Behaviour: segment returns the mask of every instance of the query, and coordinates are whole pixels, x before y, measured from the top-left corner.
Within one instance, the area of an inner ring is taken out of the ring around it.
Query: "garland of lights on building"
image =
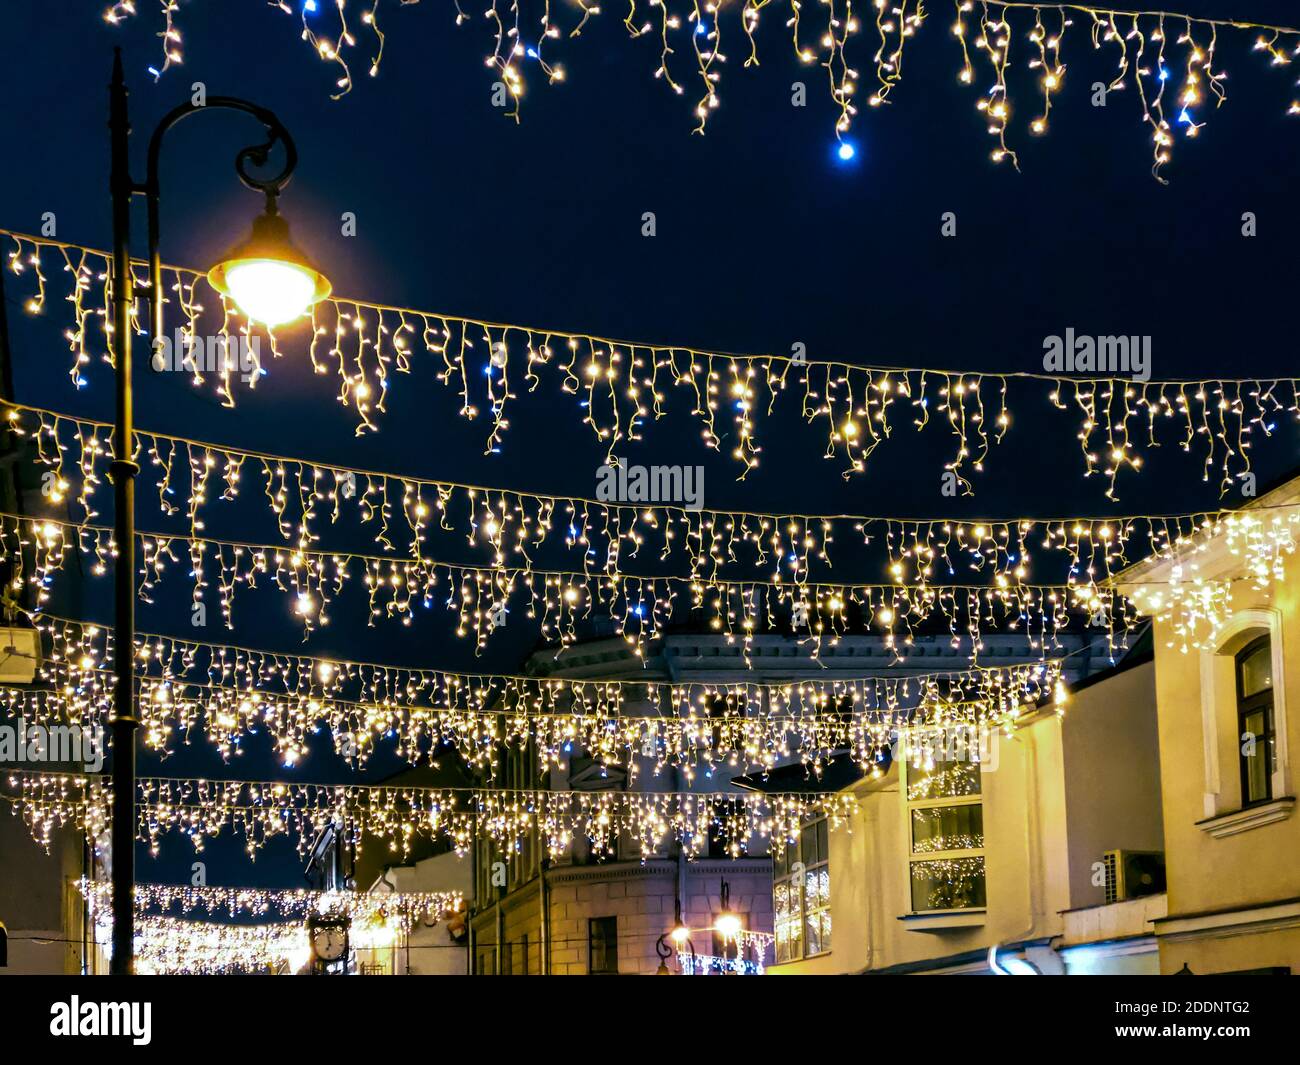
[[[700,792],[561,791],[496,788],[434,788],[140,777],[137,781],[137,836],[157,854],[164,834],[175,831],[188,837],[197,852],[211,839],[227,831],[241,838],[250,857],[274,838],[291,837],[303,855],[326,827],[335,827],[358,849],[366,837],[378,840],[390,854],[406,858],[417,838],[446,840],[460,855],[468,852],[476,840],[488,840],[504,853],[514,853],[528,839],[541,838],[552,861],[567,856],[576,840],[584,839],[596,855],[616,855],[620,839],[630,840],[649,859],[675,841],[690,857],[708,854],[711,840],[717,840],[731,857],[741,857],[756,843],[779,855],[797,839],[808,819],[824,817],[837,828],[857,812],[857,799],[849,794]],[[55,831],[73,826],[91,840],[101,839],[109,823],[112,795],[108,777],[15,770],[6,772],[7,796],[37,842],[48,848]]]
[[[307,757],[311,737],[327,729],[336,753],[363,767],[379,742],[389,742],[398,755],[414,765],[453,748],[465,763],[491,774],[502,748],[534,749],[542,772],[561,765],[576,748],[604,764],[628,765],[635,777],[638,757],[650,762],[656,777],[666,766],[680,770],[689,781],[720,766],[763,772],[792,757],[817,769],[836,751],[849,749],[868,771],[897,746],[900,733],[965,731],[975,736],[1010,727],[1022,713],[1046,700],[1064,702],[1060,659],[1029,665],[899,677],[873,676],[780,683],[659,683],[651,681],[591,681],[495,674],[469,674],[330,660],[142,634],[136,638],[137,709],[146,748],[169,754],[177,732],[186,741],[203,732],[227,761],[241,754],[249,734],[268,734],[283,765],[295,766]],[[114,638],[110,627],[39,615],[34,618],[44,649],[36,674],[48,689],[0,689],[0,706],[26,723],[93,727],[112,716]]]
[[[729,432],[742,478],[760,462],[759,424],[786,392],[799,392],[802,418],[824,431],[826,458],[841,462],[845,478],[866,471],[868,460],[898,429],[922,431],[933,421],[953,437],[953,455],[944,467],[968,495],[974,492],[968,474],[980,472],[1013,423],[1008,391],[1012,380],[1034,380],[1046,385],[1051,407],[1076,416],[1085,476],[1102,476],[1113,499],[1120,473],[1142,469],[1145,450],[1165,443],[1202,456],[1205,480],[1216,476],[1222,493],[1249,473],[1253,434],[1271,435],[1282,418],[1300,418],[1300,378],[1139,381],[1122,375],[1120,354],[1102,353],[1072,376],[1033,372],[993,373],[862,365],[778,355],[731,355],[482,321],[332,297],[315,305],[306,354],[318,375],[338,377],[338,400],[358,417],[358,433],[377,429],[391,387],[417,369],[415,355],[426,356],[437,381],[458,391],[462,418],[489,421],[486,452],[499,452],[509,427],[510,402],[541,387],[543,371],[554,377],[579,421],[590,428],[613,464],[621,444],[643,439],[645,423],[670,413],[672,395],[683,394],[706,448],[718,450]],[[60,310],[69,316],[64,334],[73,355],[72,381],[85,387],[92,362],[110,361],[111,262],[103,251],[0,230],[12,243],[6,268],[32,279],[25,305],[32,314]],[[227,405],[234,405],[243,376],[252,388],[267,369],[254,342],[264,336],[273,355],[281,354],[276,335],[256,329],[196,271],[164,266],[165,289],[182,316],[178,362],[197,386],[213,386]],[[203,337],[220,339],[223,354],[209,356]],[[146,328],[137,300],[134,328]],[[230,356],[241,340],[243,355]]]
[[[1135,86],[1141,120],[1150,130],[1156,178],[1170,158],[1177,133],[1193,137],[1205,123],[1205,108],[1226,102],[1226,72],[1215,65],[1220,31],[1253,36],[1252,46],[1273,66],[1289,66],[1300,54],[1300,30],[1288,26],[1199,17],[1172,11],[1116,9],[1084,4],[1045,4],[1007,0],[954,0],[951,32],[961,47],[957,79],[964,85],[986,84],[975,106],[995,143],[992,159],[1020,164],[1007,139],[1013,111],[1009,84],[1023,67],[1035,99],[1026,128],[1033,136],[1046,133],[1054,97],[1065,89],[1067,63],[1061,57],[1067,39],[1080,38],[1113,65],[1104,83],[1107,91]],[[916,35],[931,10],[920,0],[874,0],[865,18],[876,39],[865,90],[849,46],[864,24],[851,5],[825,0],[823,10],[805,10],[799,0],[787,0],[784,32],[800,65],[822,69],[833,105],[837,138],[849,131],[863,94],[870,108],[885,104],[902,79],[904,45]],[[698,134],[721,103],[720,86],[732,42],[739,48],[743,67],[760,65],[759,19],[769,0],[744,0],[733,15],[715,0],[650,0],[644,13],[630,0],[622,22],[633,39],[650,38],[658,54],[653,77],[676,93],[692,95]],[[560,18],[550,0],[490,0],[481,15],[491,29],[485,68],[500,87],[502,110],[516,122],[531,67],[549,84],[565,81],[565,69],[551,54],[562,37],[572,41],[601,9],[589,0],[579,0],[571,21]],[[276,0],[277,6],[300,20],[301,37],[323,60],[337,68],[336,99],[354,87],[350,55],[361,46],[359,34],[370,42],[367,73],[377,76],[387,37],[379,24],[380,0],[357,0],[350,18],[347,0]],[[162,0],[162,61],[149,71],[157,78],[183,59],[178,0]],[[104,12],[109,22],[118,23],[137,13],[135,0],[120,0]],[[1300,115],[1300,93],[1293,92],[1286,113]],[[472,20],[456,0],[456,25]]]

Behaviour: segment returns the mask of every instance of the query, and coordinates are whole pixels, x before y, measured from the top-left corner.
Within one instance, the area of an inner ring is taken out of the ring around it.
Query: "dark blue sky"
[[[851,164],[838,162],[822,73],[795,64],[780,14],[763,16],[763,66],[746,70],[735,24],[718,109],[704,137],[692,136],[691,94],[677,98],[651,77],[658,53],[651,40],[629,41],[614,9],[597,17],[578,40],[559,43],[568,80],[548,89],[534,70],[518,127],[491,107],[485,22],[456,27],[444,5],[385,6],[385,64],[344,99],[329,100],[333,73],[297,37],[296,22],[266,3],[198,0],[181,5],[186,61],[155,85],[145,69],[158,61],[153,7],[116,30],[98,17],[105,0],[66,4],[11,0],[6,9],[6,61],[0,68],[0,226],[33,233],[44,211],[56,212],[60,239],[109,247],[107,89],[113,44],[124,46],[131,85],[136,177],[152,125],[201,79],[211,93],[243,96],[276,110],[296,138],[301,163],[282,204],[296,235],[346,296],[451,313],[721,351],[785,351],[803,341],[811,358],[1008,372],[1041,369],[1045,334],[1151,334],[1156,378],[1294,375],[1295,196],[1300,120],[1285,117],[1296,73],[1271,68],[1235,34],[1221,34],[1218,64],[1229,72],[1229,99],[1194,141],[1180,138],[1166,187],[1150,178],[1150,143],[1132,89],[1093,109],[1088,86],[1115,71],[1076,24],[1062,51],[1069,73],[1045,139],[1015,130],[1024,173],[993,164],[974,93],[955,82],[960,57],[942,1],[907,49],[903,78],[887,106],[858,116]],[[1043,385],[1014,386],[1015,427],[976,482],[976,498],[955,502],[938,495],[945,435],[900,433],[873,457],[867,474],[846,483],[822,456],[822,433],[783,418],[766,428],[763,467],[740,486],[729,463],[705,454],[687,417],[651,424],[632,461],[706,464],[708,505],[753,509],[997,516],[1181,511],[1218,506],[1217,487],[1201,483],[1200,461],[1167,447],[1108,504],[1099,479],[1084,481],[1073,419],[1051,414]],[[329,383],[289,357],[233,413],[167,375],[141,379],[138,420],[144,427],[331,462],[546,492],[591,495],[602,455],[572,402],[552,389],[518,401],[502,455],[482,456],[483,428],[455,418],[456,398],[422,365],[396,389],[380,433],[358,440]],[[170,135],[163,170],[163,248],[166,261],[204,268],[244,232],[259,203],[236,182],[231,162],[257,128],[243,115],[202,115]],[[108,369],[92,366],[88,390],[73,391],[57,329],[15,321],[17,398],[91,417],[112,416]],[[476,661],[443,620],[367,634],[342,621],[311,645],[321,652],[457,669]],[[270,594],[248,630],[208,637],[291,650],[299,646],[283,599]],[[1261,481],[1293,467],[1297,435],[1290,426],[1273,441],[1256,441]],[[296,878],[286,847],[251,874],[231,863],[212,882]],[[140,628],[184,632],[180,603],[141,608]],[[512,669],[532,642],[522,631],[479,666]],[[218,773],[221,763],[205,749],[168,764],[164,771]],[[161,870],[140,869],[142,880],[178,874],[189,862],[188,846],[176,839]],[[1263,17],[1282,5],[1193,4],[1191,10]],[[856,49],[864,83],[869,79],[873,34],[863,33]],[[316,758],[295,775],[308,780],[339,776]],[[789,106],[793,79],[809,81],[809,107]],[[1034,105],[1026,81],[1014,96],[1022,120]],[[959,236],[941,239],[940,216],[955,211]],[[339,215],[356,212],[358,236],[340,236]],[[1242,212],[1257,214],[1259,236],[1240,236]],[[644,211],[656,212],[657,237],[640,236]],[[137,213],[137,253],[144,254],[144,213]],[[91,605],[107,618],[106,587]]]

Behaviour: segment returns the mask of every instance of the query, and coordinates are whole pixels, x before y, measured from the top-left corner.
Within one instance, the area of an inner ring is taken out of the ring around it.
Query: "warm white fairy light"
[[[859,473],[896,428],[923,432],[933,420],[953,441],[952,458],[944,466],[970,494],[970,474],[980,472],[1013,423],[1007,388],[1013,380],[1043,382],[1053,409],[1076,415],[1085,476],[1102,476],[1113,499],[1119,474],[1141,470],[1145,452],[1165,441],[1203,456],[1206,481],[1215,475],[1224,493],[1249,472],[1253,434],[1272,435],[1281,419],[1300,419],[1300,378],[1207,379],[1199,381],[1134,381],[1103,364],[1092,377],[1029,372],[1003,374],[796,360],[790,356],[721,354],[469,319],[431,312],[332,298],[315,305],[307,355],[318,374],[338,377],[338,399],[359,418],[358,432],[377,429],[391,388],[415,367],[417,353],[432,361],[436,380],[457,392],[462,417],[487,420],[486,451],[499,451],[510,426],[510,403],[551,375],[613,462],[624,443],[643,439],[646,423],[669,414],[673,390],[681,390],[708,449],[720,449],[728,432],[737,440],[730,453],[744,475],[760,463],[759,420],[788,392],[799,394],[803,418],[825,431],[825,457],[842,463],[846,475]],[[1,230],[12,243],[6,268],[32,278],[28,308],[36,314],[61,310],[71,318],[65,334],[74,358],[73,381],[87,385],[90,363],[111,357],[105,325],[111,320],[110,256],[100,251]],[[195,271],[165,266],[166,288],[184,320],[179,329],[186,346],[199,337],[239,338],[254,328]],[[227,404],[234,404],[242,376],[254,387],[266,361],[250,351],[250,366],[187,364],[196,387],[211,384]],[[51,292],[46,261],[65,279],[64,292]],[[280,349],[275,335],[254,331],[268,340],[274,356]]]
[[[725,580],[714,576],[656,576],[451,563],[431,558],[404,560],[352,552],[315,551],[242,541],[140,532],[137,592],[148,601],[172,574],[187,582],[195,605],[214,594],[225,626],[233,628],[236,595],[261,587],[291,596],[292,610],[307,633],[332,623],[334,605],[348,588],[361,588],[366,622],[372,626],[386,618],[410,625],[421,610],[441,607],[454,615],[457,637],[473,637],[480,652],[511,613],[528,620],[548,642],[576,643],[581,624],[594,617],[608,618],[636,656],[645,656],[648,641],[663,631],[676,612],[700,612],[708,628],[741,647],[747,662],[755,635],[779,628],[779,618],[797,616],[814,654],[859,625],[881,634],[884,647],[902,658],[922,623],[944,623],[950,644],[978,660],[986,633],[1021,632],[1040,653],[1060,647],[1059,635],[1086,615],[1086,623],[1118,647],[1135,618],[1121,595],[1104,585],[1035,585],[1001,572],[985,583],[853,583]],[[29,588],[38,608],[48,607],[54,580],[78,557],[92,575],[108,573],[118,555],[111,527],[0,513],[0,562],[10,563],[12,589]]]
[[[987,62],[990,85],[977,105],[997,142],[991,158],[1019,163],[1006,138],[1012,114],[1006,75],[1019,64],[1036,72],[1043,105],[1027,124],[1034,135],[1046,132],[1053,94],[1062,89],[1066,67],[1060,47],[1075,19],[1086,22],[1092,47],[1115,63],[1108,85],[1116,90],[1135,84],[1144,122],[1151,128],[1155,175],[1169,158],[1176,134],[1194,136],[1204,123],[1195,111],[1210,92],[1218,106],[1224,101],[1226,73],[1213,65],[1219,30],[1253,36],[1253,47],[1276,66],[1290,65],[1300,54],[1300,28],[1155,10],[1125,10],[1078,3],[1057,4],[1010,0],[955,0],[956,20],[950,26],[962,45],[961,83],[974,84],[980,60]],[[699,133],[720,104],[719,88],[728,57],[721,47],[724,28],[744,34],[744,67],[759,65],[759,16],[770,0],[743,0],[738,13],[713,0],[649,0],[651,16],[641,22],[632,0],[622,21],[633,38],[647,36],[658,40],[655,77],[679,95],[686,91],[686,67],[699,85],[693,108]],[[601,8],[588,0],[577,0],[571,23],[564,25],[553,14],[551,0],[542,0],[525,16],[523,0],[489,0],[482,16],[489,28],[492,47],[483,64],[505,92],[503,112],[517,121],[530,63],[536,63],[549,84],[564,81],[564,69],[542,54],[561,36],[572,40]],[[825,69],[839,136],[846,132],[857,112],[860,76],[846,55],[850,39],[862,29],[851,2],[824,0],[806,12],[800,0],[788,0],[787,20],[797,61]],[[337,67],[335,99],[353,88],[348,55],[360,45],[353,27],[361,25],[370,41],[369,75],[377,75],[386,40],[378,21],[379,0],[355,0],[362,9],[350,22],[346,0],[321,0],[320,8],[333,8],[328,18],[313,0],[295,11],[286,0],[272,0],[283,12],[300,19],[301,37],[321,59]],[[921,0],[872,0],[870,15],[877,43],[873,58],[876,86],[867,99],[870,107],[885,103],[902,77],[903,46],[922,27],[927,11]],[[157,77],[182,59],[176,0],[162,0],[163,66],[149,69]],[[134,1],[114,3],[104,16],[115,25],[137,13]],[[1300,95],[1293,95],[1287,114],[1300,114]],[[470,18],[457,2],[455,21],[460,26]],[[527,26],[540,23],[535,40]]]
[[[313,953],[306,924],[290,922],[244,925],[153,916],[137,916],[134,921],[134,972],[138,975],[182,975],[291,974],[301,971],[310,961]],[[106,912],[94,927],[96,943],[111,945],[112,922]]]
[[[314,463],[305,459],[251,452],[137,428],[137,460],[143,462],[151,482],[140,493],[156,500],[165,517],[184,516],[187,528],[201,534],[214,514],[240,497],[263,500],[288,546],[309,550],[319,545],[325,529],[350,516],[385,550],[401,555],[424,555],[434,533],[452,533],[500,566],[527,564],[548,545],[579,551],[587,569],[617,574],[621,562],[640,558],[683,561],[691,577],[747,565],[765,571],[770,581],[803,584],[830,569],[836,536],[876,547],[890,579],[920,585],[967,570],[988,579],[1000,574],[1017,584],[1048,567],[1072,584],[1101,582],[1139,558],[1166,551],[1170,545],[1214,524],[1224,512],[1053,519],[910,519],[848,514],[788,514],[687,508],[673,503],[621,503],[576,496],[562,497]],[[10,433],[33,440],[35,461],[52,474],[50,502],[74,501],[86,523],[99,516],[100,494],[106,495],[114,452],[112,425],[14,404],[4,418]],[[884,610],[878,620],[887,625],[892,617]]]
[[[144,916],[158,910],[164,915],[171,913],[263,917],[269,915],[285,918],[305,918],[313,916],[337,916],[361,923],[376,921],[395,924],[406,930],[418,923],[428,924],[464,909],[465,901],[461,892],[364,892],[158,884],[136,882],[133,888],[136,912]],[[111,882],[82,879],[77,882],[77,888],[96,912],[111,909]]]
[[[805,793],[569,791],[342,785],[140,777],[136,807],[138,836],[157,853],[167,832],[186,834],[196,849],[224,831],[241,836],[250,857],[274,837],[290,836],[304,853],[325,827],[336,826],[358,848],[367,836],[380,840],[390,853],[406,856],[416,838],[443,838],[462,854],[478,840],[490,840],[501,852],[515,852],[524,840],[539,835],[552,859],[564,857],[576,839],[585,839],[596,854],[613,853],[620,839],[630,839],[648,859],[673,841],[693,856],[708,853],[710,838],[720,840],[730,856],[739,858],[755,845],[778,853],[797,838],[809,818],[826,817],[834,828],[844,824],[858,809],[854,795]],[[36,840],[47,844],[56,828],[73,826],[98,839],[108,823],[112,792],[107,777],[14,770],[7,773],[8,796]]]
[[[1221,523],[1181,542],[1170,559],[1168,578],[1148,583],[1140,573],[1117,576],[1112,583],[1123,587],[1136,609],[1169,626],[1168,646],[1185,653],[1195,650],[1218,648],[1221,630],[1234,613],[1234,588],[1243,587],[1255,592],[1269,592],[1287,584],[1287,561],[1296,551],[1300,506],[1292,504],[1273,508],[1252,507],[1227,516]],[[1231,571],[1223,574],[1216,565],[1209,574],[1200,568],[1205,555],[1220,550],[1235,562]]]
[[[427,927],[449,915],[463,911],[466,902],[460,892],[407,892],[377,893],[221,887],[135,883],[134,889],[135,927],[135,971],[140,974],[201,973],[297,973],[312,959],[308,919],[320,916],[347,919],[350,946],[355,949],[373,949],[398,943],[418,923]],[[82,879],[75,884],[85,898],[96,944],[110,950],[112,927],[111,882]],[[173,912],[263,917],[270,915],[291,919],[268,923],[245,924],[171,916]]]
[[[689,779],[723,765],[735,771],[764,772],[795,757],[816,770],[835,752],[849,749],[864,767],[871,768],[904,728],[1008,728],[1022,711],[1051,695],[1060,677],[1061,661],[910,676],[869,676],[767,683],[603,681],[496,674],[470,674],[331,660],[139,633],[136,643],[137,708],[144,745],[166,753],[176,737],[205,733],[227,759],[238,756],[249,733],[268,734],[286,765],[305,759],[311,737],[326,728],[337,751],[363,766],[381,739],[391,741],[398,755],[414,763],[452,747],[466,763],[490,772],[502,748],[534,749],[542,772],[558,766],[576,749],[609,764],[630,765],[635,777],[638,755],[658,772],[671,765]],[[31,722],[94,725],[110,713],[113,701],[113,630],[86,622],[36,615],[43,650],[37,677],[48,689],[0,689],[0,707]]]

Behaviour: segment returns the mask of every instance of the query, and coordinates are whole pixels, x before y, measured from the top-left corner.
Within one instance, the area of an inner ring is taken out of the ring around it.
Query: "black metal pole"
[[[235,97],[208,97],[205,103],[186,102],[165,115],[153,132],[148,147],[146,182],[139,186],[130,177],[128,97],[120,50],[116,48],[110,94],[111,173],[110,178],[113,218],[113,298],[112,347],[116,372],[115,459],[111,467],[115,505],[115,693],[112,738],[113,742],[111,843],[113,940],[110,973],[125,976],[133,972],[134,934],[134,858],[136,763],[135,734],[139,723],[134,699],[135,572],[134,482],[140,468],[135,461],[131,351],[134,292],[130,253],[130,212],[133,196],[143,194],[147,201],[149,258],[148,269],[151,344],[162,344],[164,300],[159,227],[159,163],[163,138],[170,128],[190,115],[213,109],[235,109],[259,119],[265,128],[267,140],[237,153],[235,170],[244,186],[266,194],[269,213],[274,213],[275,198],[290,179],[298,158],[292,137],[271,111]],[[249,165],[264,166],[274,145],[280,144],[286,157],[280,171],[262,179],[248,173]]]
[[[132,975],[134,958],[135,739],[138,724],[134,701],[134,580],[135,572],[134,481],[139,468],[134,461],[134,440],[131,348],[133,289],[130,256],[130,210],[135,188],[130,176],[128,96],[120,51],[116,49],[110,95],[111,174],[114,250],[112,275],[114,305],[112,343],[116,372],[115,459],[110,469],[114,486],[115,570],[115,693],[112,729],[111,907],[113,919],[111,975]]]

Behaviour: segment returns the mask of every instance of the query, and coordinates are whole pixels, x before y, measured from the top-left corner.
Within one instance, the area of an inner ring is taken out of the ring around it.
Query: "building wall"
[[[1290,914],[1286,901],[1300,899],[1300,817],[1294,814],[1216,839],[1208,825],[1241,808],[1231,651],[1251,633],[1232,635],[1237,625],[1271,620],[1274,638],[1281,641],[1282,677],[1274,677],[1275,695],[1287,709],[1284,737],[1292,766],[1300,746],[1300,586],[1293,581],[1274,585],[1270,592],[1250,591],[1241,581],[1233,593],[1237,621],[1227,632],[1220,656],[1208,651],[1182,654],[1167,623],[1157,623],[1157,679],[1164,821],[1169,877],[1169,918],[1161,927],[1161,968],[1168,974],[1186,965],[1199,974],[1282,965],[1300,973],[1300,915]],[[1192,915],[1220,915],[1197,923],[1204,926],[1186,934],[1178,931]],[[1260,910],[1239,926],[1230,913]],[[1295,768],[1291,769],[1286,796],[1295,796]],[[1207,730],[1207,708],[1217,727]]]
[[[475,972],[518,970],[512,955],[527,935],[528,973],[538,972],[541,961],[543,877],[549,894],[551,971],[585,974],[588,963],[588,920],[598,916],[618,915],[620,972],[656,972],[655,940],[672,927],[674,898],[681,892],[688,926],[711,925],[721,876],[732,884],[733,908],[750,914],[750,929],[772,931],[771,861],[763,857],[736,862],[688,861],[679,875],[671,846],[644,863],[631,851],[619,852],[623,861],[589,865],[583,840],[543,872],[544,841],[532,840],[522,854],[502,856],[485,840],[478,845],[478,906],[472,918]],[[797,641],[783,635],[759,634],[746,647],[713,633],[671,633],[649,661],[635,656],[621,638],[597,638],[535,654],[529,668],[547,676],[638,679],[661,684],[850,678],[887,668],[892,677],[967,667],[970,649],[955,647],[947,636],[920,636],[903,664],[879,636],[847,636],[813,654]],[[909,907],[904,811],[895,776],[868,790],[854,831],[831,833],[832,953],[794,966],[804,971],[852,971],[960,950],[983,941],[978,931],[938,936],[904,931],[896,918]],[[1032,908],[1041,916],[1066,907],[1064,829],[1032,833],[1034,853],[1026,851],[1027,819],[1042,816],[1036,803],[1025,802],[1025,775],[1043,775],[1042,791],[1053,808],[1044,823],[1062,825],[1063,779],[1059,726],[1052,725],[1039,740],[1012,740],[1009,766],[989,775],[985,787],[1001,798],[985,808],[1002,818],[996,835],[1017,842],[990,858],[990,885],[996,884],[998,909],[983,937],[1023,935]],[[637,756],[628,788],[637,791],[714,791],[727,787],[727,773],[654,772],[653,760]],[[514,787],[582,788],[571,779],[572,758],[550,769],[544,786],[536,769],[535,751],[522,760],[504,758],[496,777]],[[1026,664],[1039,659],[1041,650],[1025,635],[1009,634],[988,640],[980,659],[987,666]],[[1089,675],[1105,664],[1105,643],[1066,635],[1064,669],[1069,681]],[[504,882],[488,887],[493,867],[505,861]],[[1031,896],[1026,880],[1030,864],[1040,871]],[[656,707],[648,702],[627,711],[652,713]],[[1039,851],[1052,850],[1050,863]]]
[[[1070,908],[1100,905],[1106,901],[1104,887],[1096,883],[1095,865],[1107,850],[1158,851],[1165,850],[1161,797],[1160,742],[1156,710],[1156,674],[1154,662],[1145,662],[1073,694],[1062,722],[1066,802],[1065,827],[1068,839]]]
[[[8,966],[0,968],[0,975],[41,975],[74,974],[80,972],[82,955],[83,899],[75,884],[82,875],[83,852],[80,833],[70,829],[55,831],[48,854],[33,840],[23,820],[0,811],[0,918],[8,932]]]
[[[701,860],[680,863],[671,859],[552,867],[528,885],[505,895],[498,907],[480,908],[474,917],[476,972],[494,972],[498,929],[503,927],[500,972],[522,973],[523,938],[527,937],[528,975],[541,974],[545,942],[551,975],[587,975],[590,956],[590,920],[603,917],[617,918],[618,974],[656,974],[661,960],[656,950],[657,940],[675,927],[675,900],[681,897],[684,923],[695,930],[710,927],[721,908],[720,887],[724,878],[730,886],[730,909],[741,915],[747,931],[772,932],[771,863],[766,857],[727,861]],[[702,936],[694,945],[698,954],[712,953],[711,936]],[[547,931],[543,929],[543,882],[550,919]],[[669,959],[670,968],[676,969],[676,959]]]
[[[859,785],[860,811],[852,824],[830,832],[831,913],[834,927],[830,954],[773,967],[773,974],[845,973],[884,969],[988,948],[992,945],[1040,938],[1060,931],[1059,911],[1069,908],[1063,835],[1041,829],[1064,820],[1064,784],[1060,750],[1061,728],[1056,715],[1050,715],[999,743],[996,765],[981,773],[984,830],[987,905],[978,925],[941,931],[916,931],[918,922],[904,920],[911,912],[907,811],[896,765],[880,779]]]
[[[1148,664],[1126,670],[1078,692],[1061,715],[1042,712],[1000,742],[981,773],[987,906],[974,925],[935,931],[914,930],[930,922],[911,919],[906,808],[897,765],[879,779],[857,785],[861,810],[850,826],[830,832],[831,910],[834,926],[831,952],[817,957],[773,967],[772,974],[845,973],[882,970],[970,954],[961,971],[987,971],[987,949],[1039,940],[1062,943],[1066,911],[1103,902],[1105,892],[1092,884],[1093,866],[1107,849],[1162,850],[1159,774],[1152,667]],[[1123,931],[1134,942],[1105,955],[1076,953],[1076,970],[1137,971],[1154,969],[1153,928],[1148,918]],[[1064,959],[1049,948],[1033,948],[1025,953],[1043,971],[1064,972]]]
[[[468,972],[468,939],[463,934],[459,940],[452,935],[452,926],[463,927],[464,913],[458,918],[443,918],[431,928],[416,926],[393,952],[393,973],[404,975],[462,975]],[[423,892],[460,892],[465,898],[467,907],[473,903],[472,860],[450,852],[407,865],[385,869],[370,891]]]

